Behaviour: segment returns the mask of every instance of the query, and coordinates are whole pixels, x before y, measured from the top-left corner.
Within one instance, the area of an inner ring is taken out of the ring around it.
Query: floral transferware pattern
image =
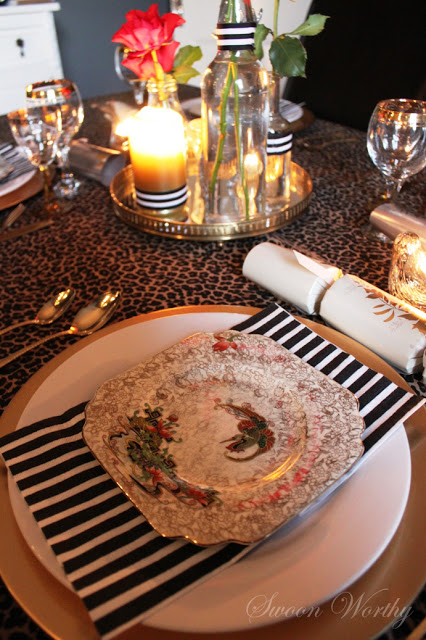
[[[166,537],[183,537],[202,545],[234,541],[246,544],[263,539],[309,504],[348,470],[362,454],[363,446],[360,437],[364,427],[356,398],[347,390],[314,369],[267,337],[224,330],[221,335],[199,332],[103,384],[87,407],[83,435],[88,445],[110,475],[156,529]]]

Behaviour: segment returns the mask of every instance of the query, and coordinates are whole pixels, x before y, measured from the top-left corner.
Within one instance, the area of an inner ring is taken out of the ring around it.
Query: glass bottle
[[[146,86],[148,96],[147,99],[147,106],[167,108],[178,112],[181,116],[186,126],[187,120],[178,97],[177,82],[173,76],[165,74],[162,82],[160,82],[155,78],[148,79]]]
[[[266,188],[266,213],[277,213],[286,207],[290,200],[291,164],[291,152],[293,136],[289,122],[282,117],[280,111],[280,76],[272,71],[270,78],[270,86],[269,91],[270,107],[267,149]]]
[[[205,222],[243,221],[264,213],[265,190],[266,149],[269,115],[268,86],[268,74],[254,54],[254,33],[256,26],[250,0],[221,0],[218,22],[216,31],[218,48],[217,55],[204,73],[201,84],[202,110],[202,181],[205,204]]]

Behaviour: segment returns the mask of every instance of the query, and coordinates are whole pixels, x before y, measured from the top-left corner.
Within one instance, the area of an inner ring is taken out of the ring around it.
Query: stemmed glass
[[[129,69],[123,66],[121,63],[126,52],[124,45],[120,45],[116,47],[114,55],[114,65],[117,76],[122,80],[132,87],[135,101],[137,105],[143,105],[146,82],[141,80]]]
[[[7,114],[8,121],[16,142],[25,152],[32,164],[40,169],[44,182],[45,208],[49,215],[57,213],[60,209],[53,192],[49,166],[55,158],[57,151],[57,145],[62,131],[61,112],[54,106],[41,106],[28,109],[21,109]]]
[[[426,165],[426,101],[403,99],[389,99],[381,101],[377,104],[370,120],[367,133],[367,148],[372,161],[384,176],[386,183],[386,193],[383,201],[394,200],[399,193],[403,184],[406,179],[422,170]]]
[[[78,192],[80,184],[71,171],[69,163],[69,155],[71,140],[78,131],[84,119],[84,112],[82,100],[77,86],[69,80],[65,79],[53,79],[55,80],[37,82],[26,86],[26,99],[27,107],[46,106],[59,108],[61,112],[62,122],[62,132],[57,147],[57,163],[61,171],[61,176],[54,188],[57,197],[73,198]]]

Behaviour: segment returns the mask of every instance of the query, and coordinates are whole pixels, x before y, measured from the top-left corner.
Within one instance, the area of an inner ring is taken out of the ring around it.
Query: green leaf
[[[255,37],[255,48],[254,52],[257,58],[260,60],[262,59],[264,54],[263,49],[263,43],[266,38],[271,31],[271,30],[264,25],[260,23],[256,26]]]
[[[270,50],[270,60],[275,71],[282,77],[292,77],[299,76],[306,77],[305,71],[307,55],[306,51],[302,44],[297,38],[281,35],[273,40]]]
[[[326,20],[330,17],[320,14],[311,14],[305,22],[300,25],[294,30],[291,32],[291,35],[306,36],[314,36],[321,32],[324,28]]]
[[[179,49],[176,55],[174,63],[174,68],[176,69],[183,66],[191,67],[194,63],[202,58],[201,48],[198,46],[187,45],[180,48]]]
[[[173,70],[173,75],[175,79],[178,84],[185,84],[192,78],[200,74],[200,72],[190,66],[183,65]]]

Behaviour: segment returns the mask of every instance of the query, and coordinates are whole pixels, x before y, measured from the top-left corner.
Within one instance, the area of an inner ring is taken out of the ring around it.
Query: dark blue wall
[[[93,97],[121,91],[128,89],[127,85],[115,75],[113,60],[115,45],[111,43],[111,38],[125,21],[125,14],[132,9],[147,10],[151,3],[149,0],[60,0],[61,10],[55,13],[55,19],[59,44],[62,60],[64,76],[76,82],[83,97]],[[168,10],[168,0],[158,0],[160,15]]]

